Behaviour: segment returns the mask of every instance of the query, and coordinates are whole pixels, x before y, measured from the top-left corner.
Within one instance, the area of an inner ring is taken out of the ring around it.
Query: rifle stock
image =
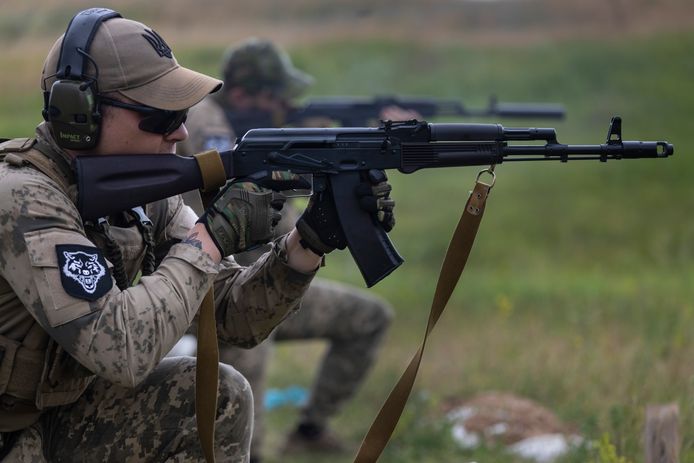
[[[245,177],[262,171],[281,170],[314,175],[316,188],[331,188],[339,218],[351,252],[368,286],[372,286],[390,273],[403,262],[386,233],[369,213],[360,208],[353,192],[361,177],[371,169],[395,169],[408,174],[424,168],[436,168],[485,165],[516,161],[614,160],[644,158],[666,158],[674,153],[674,146],[664,141],[622,141],[621,118],[613,117],[605,144],[591,145],[567,145],[558,143],[554,128],[506,128],[498,124],[430,124],[423,121],[387,122],[377,128],[281,129],[253,129],[240,139],[234,149],[220,153],[227,179]],[[203,187],[203,177],[196,159],[170,154],[151,155],[122,155],[78,156],[75,161],[78,183],[78,209],[84,219],[91,220]],[[544,144],[515,144],[523,141],[544,141]]]
[[[182,193],[203,188],[203,177],[195,158],[163,154],[144,154],[142,155],[88,155],[78,156],[74,162],[76,172],[78,192],[77,206],[82,217],[87,220],[93,220]]]

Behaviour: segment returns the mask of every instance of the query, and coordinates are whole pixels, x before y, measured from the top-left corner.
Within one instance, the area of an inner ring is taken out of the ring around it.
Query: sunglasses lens
[[[187,110],[175,111],[170,111],[160,110],[147,115],[139,122],[139,128],[144,131],[160,134],[169,134],[178,129],[185,121],[187,117]]]

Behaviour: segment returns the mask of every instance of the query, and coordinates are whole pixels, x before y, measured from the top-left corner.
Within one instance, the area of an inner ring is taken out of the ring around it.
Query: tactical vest
[[[34,322],[23,340],[16,340],[0,335],[0,432],[22,429],[34,423],[38,418],[43,408],[70,404],[77,400],[96,376],[76,361],[57,343],[48,335],[38,323]],[[72,172],[66,161],[50,148],[39,143],[35,139],[22,138],[3,141],[0,145],[0,160],[14,167],[33,167],[57,184],[61,191],[74,202],[76,199]],[[164,224],[167,213],[165,200],[148,206],[148,213],[155,224]],[[0,276],[0,295],[13,291],[7,282]],[[31,344],[46,346],[42,350],[29,349],[26,345],[27,338],[31,338]]]

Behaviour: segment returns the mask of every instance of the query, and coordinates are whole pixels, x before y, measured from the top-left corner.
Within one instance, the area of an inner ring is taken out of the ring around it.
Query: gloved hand
[[[327,254],[335,249],[344,249],[347,245],[334,204],[332,193],[328,187],[325,191],[313,193],[304,212],[297,222],[296,227],[301,237],[301,245],[319,255]],[[355,193],[359,199],[360,206],[365,210],[373,215],[374,219],[388,232],[393,229],[395,222],[393,211],[395,204],[394,200],[390,198],[391,186],[387,181],[387,176],[383,170],[371,169],[357,187]]]
[[[297,175],[286,172],[273,171],[256,174],[251,178],[238,179],[225,186],[197,221],[204,225],[223,257],[247,250],[270,241],[273,235],[273,230],[281,218],[280,212],[287,198],[270,190],[304,189],[310,188],[310,184]]]
[[[376,219],[386,232],[390,232],[395,226],[395,219],[393,210],[395,206],[395,202],[390,196],[393,187],[388,183],[387,174],[382,170],[373,169],[368,172],[368,182],[363,182],[358,185],[356,193],[360,200],[360,204],[363,209],[373,214]]]

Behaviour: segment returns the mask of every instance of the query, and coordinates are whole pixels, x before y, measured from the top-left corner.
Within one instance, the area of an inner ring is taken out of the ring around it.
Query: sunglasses
[[[140,130],[156,134],[167,135],[175,131],[186,121],[188,109],[176,111],[167,110],[163,110],[147,106],[128,103],[113,99],[104,97],[99,98],[100,103],[137,112],[144,116],[139,124]]]

